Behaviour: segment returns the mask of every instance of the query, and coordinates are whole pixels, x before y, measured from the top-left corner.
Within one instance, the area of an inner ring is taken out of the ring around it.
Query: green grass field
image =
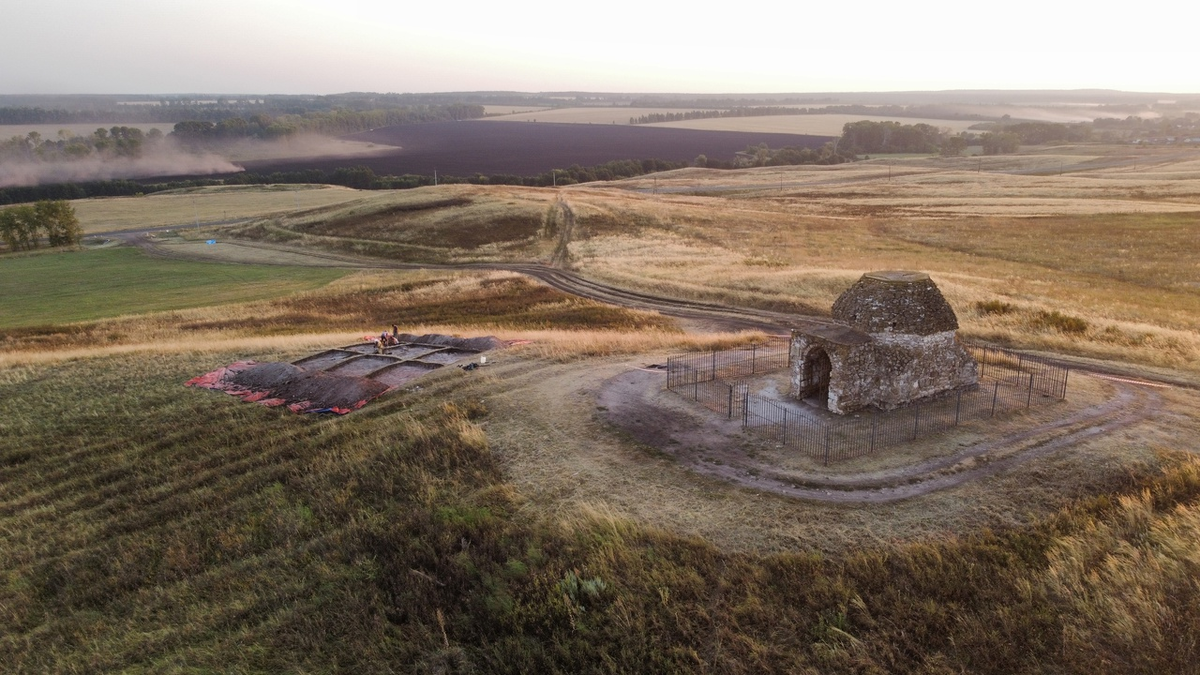
[[[83,321],[133,314],[261,300],[320,287],[346,274],[345,270],[313,268],[215,264],[167,260],[149,257],[134,249],[118,248],[64,253],[48,253],[20,257],[8,256],[0,258],[0,329]]]

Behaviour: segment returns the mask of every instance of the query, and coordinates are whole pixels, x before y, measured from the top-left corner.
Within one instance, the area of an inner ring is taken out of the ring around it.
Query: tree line
[[[46,201],[0,209],[0,238],[10,251],[37,249],[42,239],[46,239],[50,247],[78,245],[82,238],[82,231],[73,207],[68,202],[60,200]]]
[[[757,106],[753,107],[741,107],[729,109],[694,110],[682,112],[666,113],[652,113],[630,118],[630,125],[648,124],[705,119],[792,115],[806,114],[807,109],[801,108],[774,106]]]
[[[189,145],[232,139],[251,138],[270,140],[298,133],[309,133],[329,135],[343,135],[381,127],[436,122],[476,119],[484,117],[484,109],[482,105],[452,103],[443,105],[427,105],[358,111],[344,110],[309,112],[300,115],[290,114],[275,117],[265,114],[257,114],[247,118],[235,117],[215,122],[203,120],[187,120],[176,123],[171,135]]]
[[[68,161],[94,157],[108,158],[119,157],[137,158],[141,156],[145,146],[152,146],[162,141],[163,135],[157,128],[145,133],[137,127],[114,126],[109,129],[99,128],[90,135],[77,135],[61,130],[56,138],[44,138],[39,132],[31,132],[24,136],[14,136],[6,140],[0,140],[0,161]]]
[[[839,142],[839,149],[856,154],[913,153],[938,153],[949,156],[961,154],[969,145],[980,145],[984,155],[1016,153],[1021,145],[1037,145],[1056,142],[1087,142],[1093,139],[1091,125],[1087,123],[1058,123],[1040,122],[996,123],[986,125],[983,133],[962,132],[957,134],[923,123],[909,125],[894,121],[877,121],[864,120],[845,124]]]
[[[383,126],[432,121],[446,121],[481,118],[485,115],[483,105],[454,102],[398,105],[385,98],[367,101],[378,106],[369,108],[331,106],[299,97],[295,99],[242,101],[207,105],[189,101],[175,102],[165,100],[156,105],[134,106],[113,106],[105,109],[65,110],[36,107],[0,107],[0,124],[71,124],[119,122],[124,125],[133,124],[166,123],[174,124],[204,122],[216,126],[223,122],[239,120],[231,125],[250,123],[257,118],[266,118],[277,124],[299,131],[318,133],[348,133]]]

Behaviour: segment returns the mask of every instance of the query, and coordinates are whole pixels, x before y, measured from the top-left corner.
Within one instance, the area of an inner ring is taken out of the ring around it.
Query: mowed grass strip
[[[58,254],[0,258],[0,329],[67,323],[134,314],[262,300],[318,288],[346,274],[344,270],[316,268],[215,264],[156,259],[135,250],[117,248]]]

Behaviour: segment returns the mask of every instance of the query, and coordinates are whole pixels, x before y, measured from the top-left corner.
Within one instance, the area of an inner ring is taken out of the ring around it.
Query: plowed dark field
[[[788,146],[818,148],[831,138],[822,136],[693,130],[621,125],[559,124],[524,122],[464,121],[386,127],[351,135],[349,139],[397,147],[396,152],[370,157],[295,159],[245,162],[245,170],[260,173],[318,168],[327,171],[340,167],[367,166],[380,175],[433,174],[464,176],[479,174],[533,175],[576,164],[587,167],[615,160],[644,159],[690,161],[700,154],[727,162],[749,145],[765,143],[773,149]]]

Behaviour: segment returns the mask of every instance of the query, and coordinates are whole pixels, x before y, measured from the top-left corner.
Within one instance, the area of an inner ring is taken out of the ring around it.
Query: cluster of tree
[[[946,134],[931,125],[923,123],[908,125],[893,121],[875,121],[864,120],[845,124],[838,147],[844,152],[863,154],[894,153],[928,153],[939,152]]]
[[[1148,117],[1130,116],[1122,119],[1112,118],[1099,118],[1091,124],[1100,140],[1109,141],[1174,142],[1181,142],[1186,139],[1200,137],[1200,113],[1187,112],[1179,116]]]
[[[0,161],[66,161],[94,157],[108,158],[113,157],[140,157],[145,145],[158,143],[164,135],[155,128],[146,133],[137,127],[115,126],[110,129],[99,128],[92,135],[80,136],[62,130],[55,139],[43,138],[38,132],[31,132],[24,136],[14,136],[0,143]]]
[[[983,155],[990,155],[1009,154],[1017,152],[1022,142],[1020,135],[1006,131],[1001,131],[997,132],[991,132],[983,134],[980,139]]]
[[[192,147],[215,141],[251,138],[270,140],[283,137],[294,133],[294,127],[278,123],[267,115],[259,114],[246,119],[235,117],[217,122],[201,120],[187,120],[176,123],[170,136],[186,146]]]
[[[485,110],[482,105],[474,104],[451,103],[439,105],[424,105],[356,111],[346,110],[337,110],[326,112],[313,112],[298,116],[284,118],[284,122],[299,131],[335,135],[358,132],[380,127],[434,122],[457,121],[482,118]]]
[[[302,126],[304,118],[313,117],[313,123],[319,126],[331,115],[366,113],[375,118],[374,126],[409,123],[409,119],[424,117],[423,121],[477,118],[483,116],[483,105],[478,103],[464,103],[459,95],[444,95],[413,100],[405,95],[339,95],[335,96],[276,96],[206,101],[178,97],[139,101],[140,105],[120,105],[110,101],[107,105],[89,105],[80,109],[59,109],[30,106],[0,107],[0,124],[69,124],[118,122],[123,124],[174,123],[193,121],[219,122],[236,118],[248,119],[257,116],[299,118],[285,120]],[[385,112],[397,112],[399,121],[378,123]],[[372,123],[354,126],[355,131],[370,128]]]
[[[728,97],[717,96],[687,99],[676,98],[668,96],[655,96],[651,95],[632,99],[629,103],[630,107],[639,108],[729,108],[755,106],[821,104],[837,103],[837,99],[830,97],[800,97],[790,96],[763,98],[755,98],[743,97],[735,99]]]
[[[684,112],[661,114],[665,119],[659,119],[660,114],[650,114],[640,117],[631,117],[631,124],[636,124],[722,117],[785,115],[809,115],[842,114],[963,120],[985,120],[990,118],[974,113],[964,113],[954,108],[940,105],[873,105],[857,104],[823,105],[816,107],[804,107],[771,105],[751,100],[730,101],[726,99],[709,101],[699,100],[687,101],[646,99],[634,101],[633,107],[688,107],[709,109],[695,109]],[[818,99],[794,101],[802,103],[818,103]],[[764,112],[755,113],[756,109]]]
[[[0,209],[0,238],[10,251],[36,249],[44,237],[51,247],[77,245],[82,237],[82,231],[72,206],[66,201],[56,200],[16,206]]]
[[[253,138],[271,140],[302,132],[330,135],[340,135],[388,126],[481,118],[484,114],[483,105],[449,104],[437,106],[416,106],[404,108],[379,109],[362,111],[338,110],[326,112],[310,112],[299,115],[285,115],[274,118],[265,114],[257,114],[247,119],[235,117],[216,122],[201,120],[186,120],[175,124],[172,137],[191,147],[230,139]]]
[[[771,150],[766,143],[749,146],[730,162],[717,161],[702,155],[696,158],[695,165],[708,168],[729,169],[747,166],[762,167],[766,166],[827,165],[838,164],[854,160],[854,154],[845,152],[835,144],[830,142],[817,149],[791,146]]]
[[[989,130],[982,134],[961,133],[957,134],[922,123],[908,125],[893,121],[880,122],[864,120],[844,125],[838,151],[860,154],[900,153],[939,153],[945,156],[958,156],[971,144],[980,144],[984,155],[1016,153],[1020,146],[1060,142],[1087,142],[1093,138],[1091,125],[1084,123],[1067,124],[1039,122],[997,123],[981,127]]]
[[[758,106],[754,107],[741,107],[726,109],[695,110],[673,113],[651,113],[644,115],[630,118],[630,125],[647,124],[704,119],[792,115],[806,114],[807,109],[801,108],[774,106]]]

